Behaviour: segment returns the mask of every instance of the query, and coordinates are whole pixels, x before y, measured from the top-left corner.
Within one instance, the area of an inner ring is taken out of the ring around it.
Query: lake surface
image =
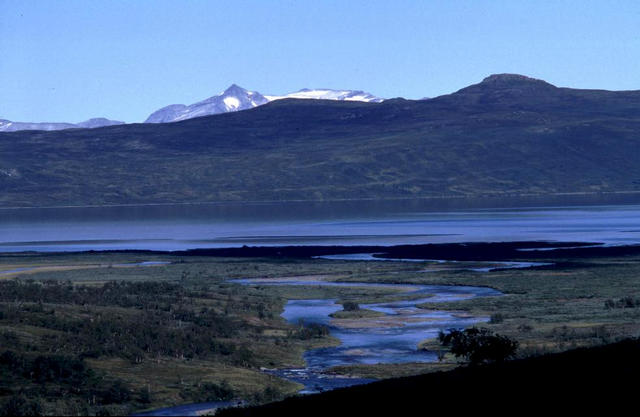
[[[192,205],[87,208],[17,209],[0,209],[0,252],[33,251],[69,251],[126,249],[172,250],[249,246],[305,245],[385,245],[488,241],[520,241],[529,240],[602,242],[608,244],[623,244],[640,243],[640,205],[563,206],[520,208],[480,208],[468,209],[434,206],[432,201],[387,201],[380,202]]]

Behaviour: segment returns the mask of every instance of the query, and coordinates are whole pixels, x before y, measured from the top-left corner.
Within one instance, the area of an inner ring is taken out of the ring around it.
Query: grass
[[[152,408],[199,400],[183,396],[206,382],[228,383],[238,398],[264,400],[263,392],[269,388],[271,395],[289,395],[299,391],[301,385],[263,373],[260,368],[304,367],[302,355],[308,349],[335,345],[337,341],[330,337],[297,338],[297,327],[285,322],[279,315],[287,298],[332,297],[382,297],[394,291],[357,288],[243,286],[226,282],[229,278],[298,276],[302,272],[338,279],[363,271],[370,271],[371,267],[340,262],[254,259],[230,259],[144,255],[127,253],[107,254],[81,254],[39,255],[9,254],[0,256],[0,271],[18,266],[39,268],[34,271],[25,271],[6,278],[25,282],[42,281],[67,283],[76,288],[99,288],[111,281],[172,283],[202,295],[190,296],[188,303],[195,312],[204,307],[224,312],[229,317],[242,323],[243,329],[232,339],[218,341],[245,347],[251,352],[253,366],[237,365],[217,357],[187,358],[149,354],[139,361],[117,356],[90,357],[85,360],[89,367],[104,378],[123,381],[132,392],[150,391],[151,401],[146,404],[104,405],[110,412],[127,413],[139,407]],[[141,310],[115,305],[86,305],[53,303],[43,298],[41,304],[13,300],[0,303],[1,308],[17,308],[23,316],[33,320],[34,325],[0,316],[0,332],[17,340],[14,349],[48,355],[53,347],[50,338],[65,338],[67,330],[50,328],[45,319],[47,310],[55,311],[53,317],[62,324],[98,320],[102,317],[118,317],[125,322],[137,320]],[[52,395],[47,397],[36,396],[46,413],[98,412],[78,408],[82,402],[73,396]],[[0,387],[6,387],[5,395],[0,388],[0,405],[17,387],[33,391],[39,385],[28,382],[16,383],[14,376],[2,374]],[[141,262],[147,260],[165,260],[170,264],[145,267],[116,267],[112,265]],[[382,261],[374,270],[387,271],[394,269]],[[72,346],[60,346],[61,353],[75,354]]]
[[[146,361],[138,365],[133,365],[128,361],[116,358],[106,359],[87,360],[91,367],[126,381],[135,389],[149,389],[156,400],[147,406],[151,409],[166,406],[183,404],[186,400],[179,394],[190,387],[195,387],[205,382],[212,382],[218,384],[226,381],[236,392],[241,393],[247,398],[253,393],[257,392],[256,387],[275,387],[285,395],[293,395],[303,387],[299,384],[283,380],[258,370],[246,369],[204,360],[178,361],[168,358],[161,358],[156,361]]]
[[[124,380],[133,390],[150,389],[152,401],[144,407],[151,408],[189,402],[181,395],[206,382],[229,383],[238,397],[253,398],[269,387],[284,395],[291,395],[299,389],[299,385],[261,372],[260,368],[298,367],[303,365],[302,354],[309,348],[334,345],[336,341],[330,337],[303,340],[294,338],[296,328],[279,317],[286,299],[307,298],[334,298],[340,301],[378,302],[401,297],[397,291],[385,288],[300,286],[238,285],[224,282],[229,278],[293,277],[308,276],[338,281],[488,286],[505,293],[502,297],[480,298],[452,303],[425,303],[420,307],[431,310],[450,310],[491,317],[491,322],[482,325],[520,342],[519,356],[561,351],[580,346],[592,346],[640,335],[640,307],[626,307],[618,301],[627,297],[640,299],[640,256],[591,259],[572,259],[570,266],[563,266],[562,260],[554,267],[503,270],[484,273],[443,269],[437,272],[420,272],[425,266],[409,263],[332,261],[316,259],[257,259],[189,257],[115,253],[95,254],[29,255],[0,255],[0,270],[22,265],[50,267],[63,265],[77,268],[41,270],[30,274],[19,274],[9,279],[69,281],[75,287],[98,287],[113,280],[135,282],[152,281],[174,283],[201,294],[190,299],[195,308],[205,307],[224,312],[248,326],[229,342],[248,347],[256,361],[253,367],[240,366],[215,358],[186,358],[150,355],[139,364],[115,355],[86,359],[87,364],[106,378]],[[330,372],[363,377],[388,378],[449,369],[458,365],[457,360],[445,352],[442,362],[429,364],[398,364],[342,366],[333,368]],[[71,304],[50,304],[42,300],[44,310],[53,309],[60,321],[91,320],[98,316],[115,315],[134,321],[138,313],[136,309],[112,305],[83,306]],[[0,334],[14,334],[18,344],[37,352],[46,352],[50,346],[47,338],[60,336],[64,331],[22,322],[12,322],[0,318]],[[115,268],[108,264],[138,262],[145,260],[162,260],[172,262],[162,266]],[[374,317],[377,313],[367,310],[335,313],[334,317],[349,320]],[[48,410],[65,411],[64,400],[51,398],[45,401]],[[434,340],[425,340],[420,347],[435,351],[441,350]],[[21,308],[36,308],[36,303],[20,303]],[[3,302],[4,307],[16,306],[15,302]],[[9,380],[3,380],[2,387],[11,387]]]
[[[386,314],[368,309],[359,309],[352,311],[346,311],[344,310],[333,313],[329,316],[336,319],[349,319],[368,318],[384,316]]]

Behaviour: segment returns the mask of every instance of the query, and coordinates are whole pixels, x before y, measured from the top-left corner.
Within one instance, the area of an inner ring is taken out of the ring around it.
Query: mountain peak
[[[146,119],[145,123],[163,123],[180,121],[209,115],[249,109],[268,103],[268,100],[258,92],[249,91],[235,84],[231,84],[229,87],[219,94],[190,105],[175,105],[167,106],[158,110],[153,113]]]
[[[229,86],[222,94],[223,95],[228,95],[245,94],[249,91],[241,87],[234,83]]]
[[[548,97],[555,96],[561,90],[553,85],[545,81],[517,74],[494,74],[485,78],[479,83],[471,85],[460,90],[449,96],[468,99],[475,97],[473,100],[481,99],[485,102],[507,102],[504,100],[520,100],[525,98],[538,97]]]
[[[374,102],[380,102],[384,100],[363,91],[320,89],[302,89],[296,92],[281,96],[264,96],[258,92],[247,90],[234,83],[218,95],[213,96],[199,102],[189,105],[178,104],[164,107],[154,112],[146,119],[145,123],[163,123],[172,122],[210,115],[250,109],[267,103],[271,101],[288,98],[303,99],[317,99]]]
[[[537,86],[547,88],[552,87],[556,88],[551,84],[546,82],[546,81],[518,74],[503,73],[501,74],[493,74],[483,79],[482,82],[476,85],[481,86],[503,88],[507,88],[527,85],[530,86]]]

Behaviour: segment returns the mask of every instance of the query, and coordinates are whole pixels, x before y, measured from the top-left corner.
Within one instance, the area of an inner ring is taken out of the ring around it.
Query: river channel
[[[330,368],[337,365],[430,362],[437,360],[437,353],[422,350],[417,347],[424,339],[435,338],[440,330],[464,328],[480,322],[488,321],[489,317],[473,316],[465,313],[424,309],[417,306],[425,303],[448,302],[480,297],[498,296],[502,295],[499,291],[484,287],[340,282],[317,280],[292,279],[242,279],[230,281],[246,285],[284,285],[350,287],[390,288],[398,290],[398,295],[407,296],[402,301],[362,304],[360,308],[382,313],[375,317],[352,319],[333,319],[330,315],[343,309],[336,299],[318,299],[290,300],[286,303],[282,317],[292,324],[319,324],[328,326],[331,335],[341,341],[339,346],[309,350],[304,356],[306,368],[271,370],[269,372],[304,385],[303,393],[310,393],[369,382],[373,380],[346,377],[325,373]]]

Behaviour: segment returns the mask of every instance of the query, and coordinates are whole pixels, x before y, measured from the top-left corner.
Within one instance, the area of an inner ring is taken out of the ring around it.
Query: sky
[[[265,94],[282,94],[304,88],[361,89],[383,98],[402,97],[414,99],[451,93],[495,73],[517,73],[543,79],[557,86],[619,90],[640,89],[640,1],[540,0],[444,0],[440,1],[416,0],[294,0],[181,0],[0,0],[0,118],[16,121],[78,122],[95,116],[138,123],[158,108],[175,103],[189,104],[219,93],[232,83]]]

